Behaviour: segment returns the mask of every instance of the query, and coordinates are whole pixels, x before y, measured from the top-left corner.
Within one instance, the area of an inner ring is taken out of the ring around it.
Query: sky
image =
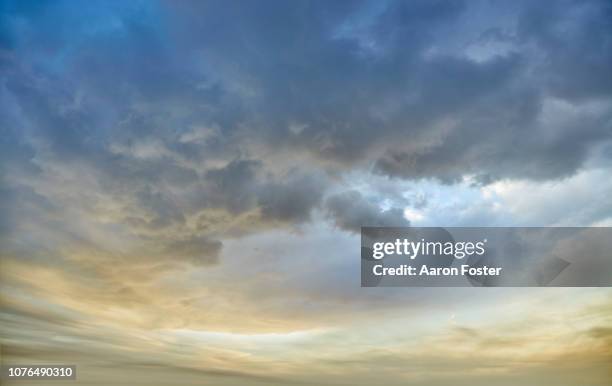
[[[77,363],[77,380],[65,384],[108,385],[450,385],[465,386],[609,385],[612,379],[612,289],[602,288],[360,288],[360,226],[612,226],[612,4],[608,1],[170,1],[38,1],[0,1],[0,357],[3,363]]]

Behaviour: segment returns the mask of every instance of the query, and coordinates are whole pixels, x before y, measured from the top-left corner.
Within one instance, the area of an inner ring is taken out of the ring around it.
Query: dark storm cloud
[[[450,184],[469,174],[482,184],[505,178],[553,179],[571,175],[581,168],[596,146],[611,141],[611,85],[608,74],[612,61],[610,3],[600,1],[496,4],[454,1],[324,2],[90,2],[78,4],[69,1],[49,3],[5,2],[2,9],[1,89],[3,128],[3,200],[10,209],[0,225],[5,230],[24,220],[25,201],[70,203],[84,214],[102,207],[112,215],[110,221],[130,226],[130,234],[169,243],[202,238],[209,241],[224,238],[222,223],[198,224],[199,230],[214,230],[214,235],[194,230],[190,215],[230,222],[248,213],[251,226],[307,221],[332,189],[338,174],[356,170],[409,179],[436,178]],[[328,198],[323,208],[343,229],[357,229],[359,221],[402,220],[400,208],[381,215],[373,204],[347,194]]]
[[[209,184],[209,190],[206,198],[208,203],[226,208],[230,213],[237,214],[250,210],[255,207],[260,208],[262,220],[277,220],[289,222],[301,222],[309,219],[311,210],[319,204],[326,184],[325,179],[312,175],[306,175],[296,170],[292,170],[287,175],[273,178],[269,177],[258,177],[258,172],[262,171],[262,163],[254,160],[233,160],[222,167],[209,170],[206,174],[206,180]]]
[[[366,226],[409,226],[409,221],[404,217],[402,208],[391,208],[386,210],[382,210],[376,205],[369,201],[357,191],[350,191],[334,195],[328,198],[325,206],[328,214],[337,226],[343,229],[354,232],[359,232],[361,227]]]
[[[177,32],[214,72],[214,78],[244,102],[246,135],[256,137],[274,149],[278,146],[307,152],[317,157],[349,167],[374,162],[376,172],[407,178],[436,178],[451,182],[473,173],[484,181],[507,177],[515,178],[548,179],[571,175],[582,165],[594,145],[610,139],[610,92],[607,72],[612,64],[610,6],[605,2],[538,4],[520,3],[516,6],[486,8],[483,3],[439,2],[391,2],[383,6],[351,2],[329,8],[327,3],[274,4],[225,7],[213,2],[175,8],[177,21],[186,22]],[[541,119],[543,104],[552,97],[576,104],[602,100],[606,108],[573,121],[557,136],[549,136],[559,128]],[[489,52],[480,61],[464,53],[467,46],[480,44]],[[486,23],[473,16],[482,11],[491,13]],[[495,53],[496,43],[509,46]]]
[[[598,97],[609,98],[612,91],[612,80],[609,75],[612,62],[612,43],[610,36],[612,29],[612,4],[608,1],[583,2],[557,1],[547,3],[546,6],[531,4],[521,13],[518,21],[517,36],[522,42],[532,43],[540,50],[544,60],[541,64],[540,73],[549,92],[566,99],[577,100]]]
[[[322,197],[325,181],[315,176],[302,176],[298,174],[290,176],[281,182],[270,182],[264,185],[262,189],[259,193],[258,203],[261,208],[262,214],[264,218],[298,223],[310,219],[310,213],[319,203]]]
[[[212,183],[212,199],[228,209],[231,213],[238,213],[251,208],[254,202],[254,193],[257,188],[256,183],[256,170],[261,167],[261,163],[253,160],[233,160],[222,168],[212,169],[206,173],[206,178]]]

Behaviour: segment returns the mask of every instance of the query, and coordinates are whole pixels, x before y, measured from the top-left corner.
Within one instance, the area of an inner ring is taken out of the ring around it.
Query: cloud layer
[[[113,1],[3,2],[0,6],[0,323],[4,357],[18,361],[86,358],[93,378],[104,379],[103,368],[122,365],[122,371],[143,383],[168,383],[164,377],[179,376],[187,383],[242,384],[338,383],[349,373],[353,384],[372,382],[370,371],[385,371],[399,384],[424,384],[428,371],[441,375],[429,384],[446,384],[450,376],[459,384],[514,384],[507,374],[519,374],[526,384],[540,384],[567,363],[578,363],[556,382],[562,386],[589,373],[591,385],[603,385],[611,376],[603,370],[610,356],[610,291],[567,291],[562,294],[501,292],[487,295],[441,291],[361,291],[358,285],[358,232],[361,225],[609,225],[612,218],[609,202],[612,158],[612,7],[609,1],[546,2],[428,1],[238,1]],[[557,317],[553,325],[524,316],[498,331],[496,325],[483,323],[507,295],[517,303],[507,304],[507,315],[529,315],[537,309]],[[452,307],[474,310],[459,323],[447,325]],[[589,309],[576,300],[567,311],[562,299],[594,300]],[[394,321],[408,325],[405,330],[374,328]],[[481,353],[476,367],[460,347]],[[580,325],[575,333],[564,327],[563,316]],[[428,325],[423,342],[408,344]]]

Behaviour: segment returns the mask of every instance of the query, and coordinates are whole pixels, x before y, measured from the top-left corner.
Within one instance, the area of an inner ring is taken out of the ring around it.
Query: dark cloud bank
[[[0,192],[3,215],[0,230],[10,239],[29,221],[56,215],[58,202],[69,203],[84,215],[106,199],[123,204],[111,221],[130,226],[130,231],[157,251],[172,250],[190,260],[199,249],[218,250],[218,240],[235,232],[305,222],[317,207],[340,228],[356,232],[360,225],[406,224],[399,207],[384,211],[360,193],[337,185],[343,172],[356,171],[403,179],[432,178],[450,184],[469,174],[482,184],[502,178],[549,180],[573,175],[599,149],[611,144],[612,5],[605,1],[570,2],[369,2],[351,1],[245,2],[174,2],[63,2],[3,2],[0,36],[1,106],[0,148],[2,187]],[[58,223],[55,232],[69,232],[71,226]],[[197,226],[189,217],[199,213]]]

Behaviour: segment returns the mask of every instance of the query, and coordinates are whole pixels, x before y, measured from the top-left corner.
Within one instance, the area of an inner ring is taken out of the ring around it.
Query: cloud
[[[543,17],[548,8],[528,3],[493,8],[482,4],[433,2],[346,3],[333,5],[312,1],[293,8],[281,3],[229,7],[219,2],[175,4],[168,2],[126,5],[97,3],[84,8],[79,18],[67,11],[71,3],[43,4],[37,7],[7,6],[3,14],[5,43],[2,91],[4,131],[23,150],[11,152],[7,141],[5,192],[31,190],[50,201],[59,200],[57,193],[69,188],[82,194],[60,194],[89,214],[95,206],[116,207],[104,220],[126,226],[136,237],[196,238],[221,239],[239,228],[244,233],[254,222],[265,227],[307,222],[325,197],[340,189],[337,176],[357,171],[410,180],[433,179],[455,184],[468,175],[485,184],[504,179],[553,180],[574,175],[603,143],[610,143],[610,93],[601,70],[609,67],[611,50],[605,38],[610,27],[606,2],[592,2],[552,7],[553,17]],[[327,200],[339,226],[355,230],[360,217],[374,222],[375,210],[359,203],[353,219],[340,215],[340,198]],[[399,212],[394,209],[382,217],[399,221]],[[203,219],[213,217],[225,223],[203,224]],[[17,213],[4,221],[27,221]],[[592,53],[587,61],[574,60],[585,52]],[[47,55],[41,55],[44,46],[54,47]],[[502,43],[504,50],[486,51]],[[233,19],[232,26],[217,22]]]
[[[311,212],[319,203],[322,197],[325,186],[325,182],[322,178],[312,175],[303,175],[295,174],[280,182],[272,182],[266,183],[258,194],[258,202],[264,219],[273,219],[295,223],[299,223],[310,219]]]
[[[514,30],[506,30],[508,23],[498,19],[488,22],[469,20],[472,9],[459,3],[414,3],[409,5],[391,2],[387,7],[363,8],[356,2],[345,8],[324,9],[317,3],[309,4],[307,12],[293,12],[282,7],[260,8],[256,13],[273,17],[283,12],[283,20],[263,26],[241,9],[223,9],[224,16],[239,21],[240,28],[230,31],[221,26],[214,35],[231,46],[219,47],[216,41],[206,51],[221,71],[217,74],[220,84],[233,85],[238,79],[244,82],[237,97],[250,103],[258,112],[244,117],[241,134],[252,138],[255,129],[259,141],[273,151],[281,145],[348,168],[374,163],[377,171],[388,175],[419,179],[433,177],[450,182],[460,180],[464,174],[477,174],[489,179],[524,177],[536,180],[554,179],[573,174],[590,156],[589,150],[602,141],[609,141],[610,92],[596,89],[579,99],[557,92],[550,77],[563,70],[564,63],[576,62],[566,55],[556,58],[555,53],[582,49],[601,53],[593,56],[593,67],[604,68],[610,65],[609,50],[604,38],[586,42],[589,32],[603,38],[611,27],[605,20],[607,5],[595,1],[583,7],[555,7],[555,17],[540,28],[528,27],[531,20],[547,12],[544,8],[524,3],[504,14],[485,8],[495,18],[515,20]],[[562,136],[549,137],[555,126],[542,119],[543,105],[557,98],[580,107],[594,100],[605,100],[605,108],[567,123]],[[501,40],[512,47],[503,52],[478,61],[460,52],[461,45],[471,44],[485,35],[489,41]],[[206,35],[211,24],[194,22],[187,25]],[[554,26],[568,22],[572,27],[569,40],[563,29]],[[268,59],[262,62],[249,54],[253,47]],[[299,40],[304,32],[310,37],[294,47],[289,44],[290,39]],[[209,41],[192,42],[194,49],[204,48]],[[238,61],[244,64],[240,69],[230,64]],[[207,12],[215,8],[212,3],[205,6]],[[192,14],[198,14],[198,5],[193,5]],[[451,33],[453,44],[444,44]],[[601,78],[601,72],[593,72],[593,78]],[[190,20],[180,9],[179,16]],[[584,74],[590,72],[585,68],[577,72]],[[559,75],[559,80],[573,77]]]
[[[212,184],[212,197],[208,198],[213,203],[216,201],[226,208],[232,213],[239,213],[250,208],[254,205],[255,193],[257,189],[256,182],[256,170],[261,167],[261,163],[253,160],[234,160],[222,168],[207,170],[206,177]]]
[[[409,222],[404,216],[404,211],[400,208],[392,208],[383,210],[377,205],[369,201],[357,191],[349,191],[334,195],[328,198],[325,205],[327,212],[334,222],[339,228],[354,232],[360,232],[360,228],[364,226],[408,226]]]
[[[191,238],[184,240],[180,240],[174,241],[165,246],[164,253],[170,256],[174,256],[184,260],[189,261],[196,265],[204,265],[217,262],[217,258],[222,245],[221,241],[214,240],[210,240],[201,237],[199,238]]]
[[[509,213],[514,220],[523,225],[539,226],[550,224],[557,226],[592,226],[598,222],[610,218],[612,210],[609,203],[605,198],[612,187],[607,179],[608,171],[604,168],[591,168],[580,172],[562,182],[550,182],[538,184],[527,180],[508,180],[495,182],[483,188],[482,192],[498,205],[500,212]]]

